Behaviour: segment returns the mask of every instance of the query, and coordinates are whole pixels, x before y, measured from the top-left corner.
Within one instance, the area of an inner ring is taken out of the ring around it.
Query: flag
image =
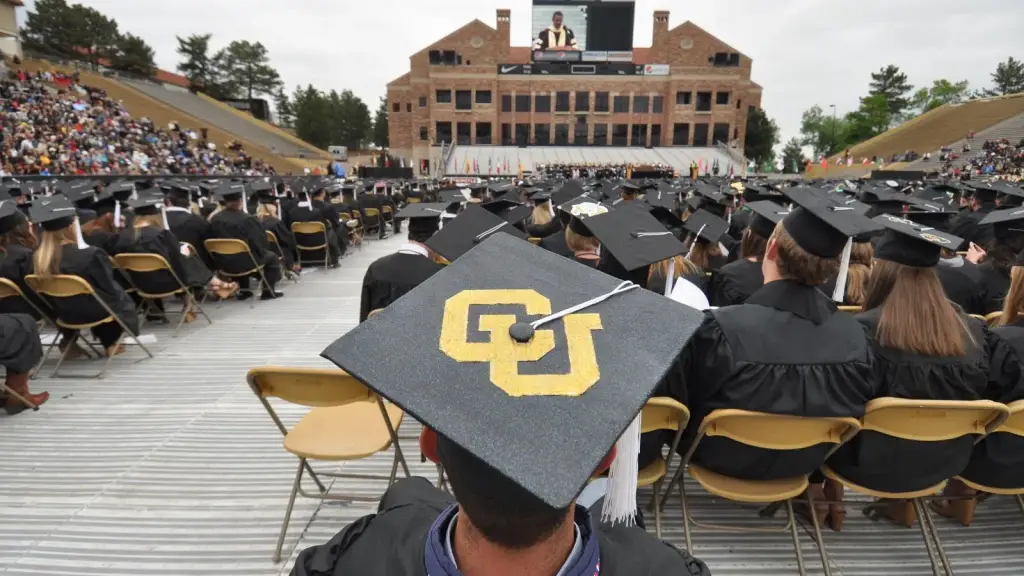
[[[474,166],[474,170],[473,168],[475,174],[480,174],[478,158],[477,160],[476,157],[473,161]]]
[[[510,167],[509,162],[507,157],[505,157],[505,172],[508,173],[510,172]]]
[[[523,175],[523,166],[521,162],[519,162],[518,167],[517,179],[522,179]]]
[[[467,157],[464,161],[464,174],[468,174],[470,171],[470,165],[469,160]]]
[[[386,168],[390,168],[391,162],[391,160],[390,155],[385,155],[384,160],[384,167]]]
[[[488,156],[488,175],[492,174],[493,168],[492,157]]]

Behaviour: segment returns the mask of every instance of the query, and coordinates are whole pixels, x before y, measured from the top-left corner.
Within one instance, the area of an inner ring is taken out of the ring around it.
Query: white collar
[[[397,253],[401,253],[419,255],[429,259],[429,253],[427,249],[421,245],[411,242],[407,242],[401,246]]]
[[[190,209],[186,207],[173,206],[169,206],[165,208],[167,212],[180,212],[191,213]]]

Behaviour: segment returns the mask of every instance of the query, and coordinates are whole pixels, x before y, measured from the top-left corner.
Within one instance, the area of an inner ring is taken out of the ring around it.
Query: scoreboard
[[[564,25],[573,31],[580,51],[611,52],[631,52],[633,48],[633,35],[635,11],[635,0],[533,0],[532,35],[536,39],[541,32],[551,26],[553,17],[556,12],[562,12]]]

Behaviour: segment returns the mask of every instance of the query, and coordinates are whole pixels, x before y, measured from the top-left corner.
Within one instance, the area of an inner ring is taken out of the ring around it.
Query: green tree
[[[775,121],[771,118],[760,108],[752,108],[748,115],[746,129],[746,139],[744,145],[744,154],[747,159],[755,161],[758,166],[774,161],[774,148],[780,141],[779,129]]]
[[[850,145],[861,142],[887,131],[892,121],[891,102],[883,93],[877,93],[860,99],[861,103],[859,109],[847,114],[844,120],[847,129],[845,135],[846,143],[836,151],[838,151]]]
[[[993,88],[985,91],[985,96],[997,96],[1021,93],[1024,92],[1024,62],[1016,60],[1012,56],[1005,62],[998,63],[996,71],[992,74]]]
[[[189,80],[192,87],[197,90],[204,91],[217,82],[218,78],[218,72],[214,66],[213,61],[209,53],[212,34],[194,34],[184,38],[176,36],[178,44],[176,51],[181,58],[176,68]]]
[[[372,131],[373,135],[372,139],[374,144],[385,148],[389,147],[388,103],[385,97],[381,97],[378,108],[375,114]]]
[[[119,39],[116,52],[111,57],[111,67],[115,69],[143,76],[152,76],[157,70],[155,63],[155,51],[143,40],[127,32]]]
[[[346,146],[350,149],[358,149],[372,137],[372,129],[373,125],[369,109],[366,104],[349,90],[345,90],[339,94],[333,91],[329,96],[331,112],[330,118],[333,128],[332,135],[335,140],[331,144]]]
[[[846,118],[825,113],[820,106],[816,105],[803,112],[800,132],[801,136],[800,145],[811,146],[815,157],[825,154],[829,155],[850,145],[849,128]]]
[[[274,95],[281,89],[283,84],[278,73],[270,64],[266,48],[260,42],[252,43],[245,41],[233,41],[224,49],[214,56],[215,65],[223,74],[226,91],[237,97],[240,96],[251,100],[256,94]]]
[[[897,65],[889,65],[870,75],[872,79],[869,85],[869,96],[881,95],[885,98],[890,115],[890,119],[901,117],[910,105],[908,94],[913,91],[913,86],[909,84],[906,74],[902,73]]]
[[[277,120],[277,125],[287,128],[292,128],[294,123],[294,111],[292,103],[287,94],[281,89],[274,98]]]
[[[325,148],[331,144],[331,126],[327,120],[330,112],[328,99],[321,92],[310,84],[304,89],[298,86],[292,96],[292,108],[294,115],[294,127],[298,137],[320,148]]]
[[[71,8],[65,0],[37,0],[33,11],[28,12],[25,24],[22,30],[22,38],[26,49],[38,51],[48,55],[71,57],[75,56],[73,40],[70,33],[72,26],[72,17]]]
[[[69,27],[67,31],[67,36],[76,55],[84,54],[86,60],[94,70],[98,68],[100,59],[112,60],[118,49],[118,45],[121,35],[116,22],[93,8],[76,4],[69,7]]]
[[[946,104],[959,103],[969,98],[970,91],[968,81],[964,81],[953,83],[945,79],[934,80],[931,88],[923,87],[916,92],[911,100],[911,108],[922,114]]]
[[[800,140],[794,137],[787,142],[782,151],[783,173],[802,173],[805,168],[806,159],[803,153],[802,145]]]

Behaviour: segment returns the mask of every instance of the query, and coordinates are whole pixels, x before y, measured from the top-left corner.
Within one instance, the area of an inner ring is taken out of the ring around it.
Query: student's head
[[[677,279],[682,276],[697,276],[700,272],[699,267],[689,260],[680,255],[673,258],[660,261],[649,266],[648,269],[648,282],[656,276],[664,278],[667,278],[672,263],[674,263],[673,280]]]
[[[37,248],[38,242],[32,227],[28,220],[19,214],[13,217],[19,221],[14,224],[6,231],[0,235],[0,250],[5,251],[8,246],[20,246],[31,249]]]
[[[709,271],[712,263],[712,259],[722,256],[722,251],[718,244],[696,239],[694,239],[693,249],[690,252],[689,260],[696,266],[705,271]]]
[[[66,244],[76,244],[76,238],[73,224],[62,228],[54,230],[43,230],[40,244],[33,256],[33,266],[35,274],[41,276],[50,276],[59,274],[61,258],[61,247]]]
[[[167,196],[168,203],[171,206],[183,208],[190,208],[191,206],[190,196],[176,193],[172,193]]]
[[[740,248],[740,258],[753,258],[758,261],[763,259],[768,242],[767,238],[761,235],[747,227],[742,236]]]
[[[999,320],[999,325],[1005,325],[1014,324],[1024,313],[1024,264],[1018,257],[1018,261],[1022,264],[1015,264],[1011,270],[1011,279],[1008,293],[1005,299],[1002,314]]]
[[[565,235],[567,247],[575,253],[586,252],[596,252],[600,246],[600,243],[595,236],[587,236],[576,231],[571,226],[566,228]]]
[[[269,217],[272,218],[277,218],[277,208],[276,204],[270,203],[266,203],[260,202],[257,207],[255,215],[257,219],[262,220]]]
[[[409,220],[408,233],[408,241],[423,244],[433,236],[437,231],[440,220],[439,218],[412,218]]]
[[[846,299],[853,305],[863,306],[867,296],[867,289],[872,267],[873,252],[872,243],[868,242],[853,242],[848,270],[846,293]]]
[[[793,280],[807,286],[819,286],[835,275],[839,268],[839,257],[825,258],[812,254],[797,244],[785,227],[783,221],[777,224],[774,232],[767,244],[762,265],[763,274],[766,282],[781,279]]]
[[[545,225],[551,222],[553,218],[550,209],[550,201],[539,203],[534,207],[531,217],[531,223],[534,225]]]

